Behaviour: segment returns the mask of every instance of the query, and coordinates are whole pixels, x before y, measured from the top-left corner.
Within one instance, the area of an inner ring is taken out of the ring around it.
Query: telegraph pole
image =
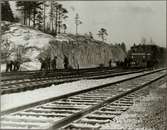
[[[78,27],[81,23],[82,25],[82,22],[79,18],[79,14],[77,13],[75,18],[76,30],[76,36],[78,33]]]
[[[77,13],[75,18],[76,30],[76,41],[78,45],[79,48],[78,38],[77,40],[78,31],[78,27],[81,23],[82,25],[82,22],[79,18],[79,14]],[[77,66],[76,65],[78,71],[79,69],[79,65],[77,57],[76,58],[76,62],[75,62]]]

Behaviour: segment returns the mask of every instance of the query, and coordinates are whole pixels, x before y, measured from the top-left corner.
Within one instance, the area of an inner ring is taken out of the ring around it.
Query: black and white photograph
[[[149,1],[145,0],[137,1],[130,0],[126,1],[106,0],[107,1],[89,0],[68,0],[1,0],[0,3],[0,33],[1,51],[0,64],[1,95],[0,108],[1,112],[0,129],[5,130],[98,130],[167,130],[167,70],[166,23],[166,0]]]

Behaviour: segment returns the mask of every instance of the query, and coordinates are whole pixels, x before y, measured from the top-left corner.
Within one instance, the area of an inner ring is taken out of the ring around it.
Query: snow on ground
[[[109,83],[114,82],[128,78],[133,77],[137,75],[140,75],[147,72],[140,72],[142,73],[133,74],[129,74],[122,76],[113,77],[104,79],[92,80],[82,80],[74,82],[61,84],[55,86],[54,84],[49,87],[37,89],[29,91],[17,93],[10,94],[6,94],[1,96],[1,111],[7,110],[13,108],[21,106],[38,101],[54,97],[66,94],[73,92],[79,91],[85,89],[95,87],[95,86]]]
[[[1,64],[1,66],[0,67],[2,68],[0,68],[1,72],[5,72],[6,68],[6,64]]]
[[[20,71],[35,70],[40,70],[41,64],[38,60],[34,60],[29,62],[23,62],[25,63],[21,64],[20,69]],[[87,66],[80,66],[80,68],[94,68],[99,66],[96,65],[91,65]],[[6,64],[1,64],[1,70],[0,68],[1,72],[5,72],[6,70]],[[115,64],[113,64],[113,67],[115,67]]]
[[[37,59],[36,61],[26,62],[22,64],[21,65],[20,69],[21,71],[32,70],[40,70],[41,64]]]
[[[155,88],[150,90],[149,95],[148,95],[144,97],[140,97],[137,99],[135,100],[140,100],[132,106],[129,110],[125,112],[121,115],[117,117],[112,121],[101,128],[101,130],[116,130],[114,129],[121,130],[166,130],[163,128],[166,128],[167,126],[165,126],[167,122],[167,118],[165,113],[167,112],[167,105],[166,107],[167,101],[167,94],[166,96],[167,88],[166,83],[164,83],[164,84]]]
[[[40,70],[41,64],[38,60],[34,60],[29,62],[24,62],[24,63],[20,65],[20,71],[26,71],[31,70],[29,71],[34,70]],[[6,64],[1,64],[1,70],[0,68],[1,72],[5,72],[6,70]]]

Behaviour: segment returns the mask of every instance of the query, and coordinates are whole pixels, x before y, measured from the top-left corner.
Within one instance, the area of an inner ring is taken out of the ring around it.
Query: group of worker
[[[54,72],[57,68],[57,56],[55,56],[52,60],[50,59],[52,58],[48,57],[44,59],[39,59],[41,63],[41,69],[39,70],[48,70],[48,71],[50,70],[54,70]]]
[[[11,60],[7,60],[6,65],[6,72],[19,71],[20,67],[20,63],[21,64],[19,60],[14,60],[16,61]]]
[[[41,72],[43,70],[50,71],[51,70],[55,71],[57,68],[57,56],[53,56],[55,57],[52,59],[49,57],[48,57],[44,59],[39,59],[41,63],[41,69],[40,67]],[[68,57],[64,55],[64,69],[68,69],[69,63]]]
[[[44,59],[40,58],[39,60],[41,64],[41,66],[40,70],[44,70],[48,71],[53,70],[54,72],[57,68],[57,56],[53,56],[55,57],[52,59],[49,57],[48,57]],[[7,60],[6,63],[6,72],[19,71],[20,69],[21,62],[18,60]],[[64,69],[68,69],[69,65],[69,61],[67,56],[64,55]]]
[[[40,58],[39,60],[41,64],[41,66],[40,70],[43,71],[43,70],[48,71],[53,70],[51,71],[56,71],[57,67],[57,56],[53,56],[55,57],[52,59],[50,57],[46,57],[45,59]],[[13,60],[8,60],[6,64],[6,72],[19,71],[21,63],[19,60],[11,61]],[[64,55],[64,69],[69,69],[69,61],[68,57]],[[109,60],[109,66],[111,69],[112,64],[111,66],[112,60]]]

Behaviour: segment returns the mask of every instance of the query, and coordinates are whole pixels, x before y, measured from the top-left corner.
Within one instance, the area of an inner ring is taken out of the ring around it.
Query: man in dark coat
[[[51,61],[50,57],[47,57],[46,60],[46,67],[49,72],[50,70]]]
[[[64,68],[67,69],[68,69],[69,63],[68,57],[64,55]]]
[[[40,67],[41,72],[43,69],[44,71],[46,67],[46,63],[45,60],[44,60],[41,58],[39,58],[39,60],[41,64],[41,69]]]
[[[111,62],[112,64],[112,60],[110,58],[109,63],[109,68],[111,68],[112,67]]]
[[[21,62],[19,60],[15,60],[13,63],[14,67],[14,71],[19,71]]]
[[[13,71],[13,61],[11,59],[10,63],[10,67],[9,65],[10,72]]]
[[[13,61],[12,60],[8,60],[6,64],[6,72],[11,72],[12,70],[13,65]]]
[[[17,63],[17,71],[21,70],[20,69],[21,62],[18,60]]]
[[[14,67],[14,69],[12,70],[17,71],[17,60],[16,59],[13,63]]]
[[[55,56],[51,62],[52,68],[54,72],[57,68],[57,56]]]

